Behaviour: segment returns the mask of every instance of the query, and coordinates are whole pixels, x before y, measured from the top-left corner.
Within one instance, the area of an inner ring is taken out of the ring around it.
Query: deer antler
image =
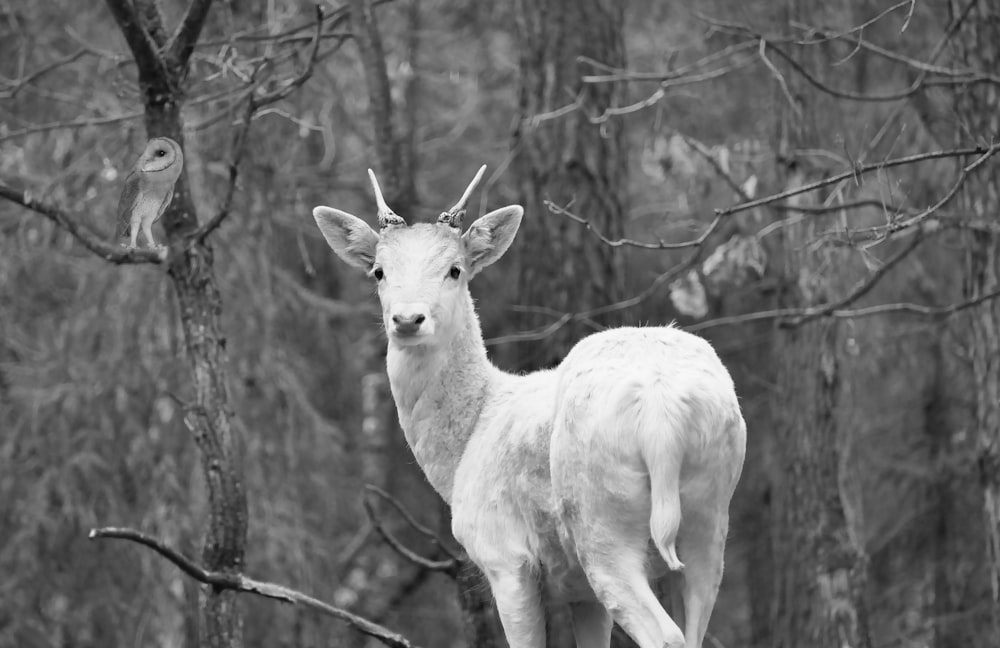
[[[379,184],[373,171],[369,167],[368,172],[373,188],[378,209],[378,216],[379,224],[382,229],[392,226],[406,226],[405,221],[392,210],[387,204],[382,194]]]
[[[437,222],[455,228],[461,228],[462,220],[465,213],[465,206],[471,194],[475,189],[484,174],[487,167],[484,164],[479,170],[457,203],[447,211],[442,213]]]

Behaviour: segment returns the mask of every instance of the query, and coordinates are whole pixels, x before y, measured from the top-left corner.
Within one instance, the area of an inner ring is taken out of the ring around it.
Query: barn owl
[[[183,167],[183,155],[180,145],[170,138],[155,138],[148,141],[133,169],[126,178],[122,194],[118,206],[118,221],[116,237],[119,241],[129,235],[129,242],[121,244],[130,249],[137,248],[137,238],[140,228],[145,236],[148,247],[158,248],[152,235],[152,225],[160,218],[172,199],[174,187]]]

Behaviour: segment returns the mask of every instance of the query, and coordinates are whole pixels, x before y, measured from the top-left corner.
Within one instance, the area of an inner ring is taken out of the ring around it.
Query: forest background
[[[511,253],[472,284],[490,351],[498,365],[517,372],[553,365],[580,336],[610,325],[672,323],[710,338],[735,377],[749,429],[748,460],[733,505],[726,571],[707,646],[996,646],[1000,631],[1000,178],[1000,5],[989,0],[853,1],[510,0],[496,3],[396,0],[226,2],[206,0],[0,1],[0,456],[0,647],[210,646],[502,645],[487,589],[448,535],[448,512],[420,474],[399,432],[383,374],[384,338],[370,281],[332,257],[309,214],[320,203],[375,219],[366,167],[376,169],[391,206],[411,222],[429,220],[454,202],[480,164],[490,167],[470,213],[518,202],[527,209]],[[148,137],[162,134],[184,142],[186,173],[158,232],[170,246],[169,256],[123,250],[111,239],[122,181]],[[326,608],[287,590],[256,588],[297,605],[233,591],[256,587],[239,575],[288,586],[327,602]],[[548,645],[571,646],[565,610],[552,606]],[[177,549],[186,573],[157,553]]]

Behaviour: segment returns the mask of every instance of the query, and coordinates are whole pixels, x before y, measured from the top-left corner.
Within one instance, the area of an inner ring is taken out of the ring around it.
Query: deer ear
[[[509,247],[519,227],[523,214],[523,208],[517,204],[498,209],[485,215],[473,223],[462,237],[464,243],[470,270],[470,276],[475,276],[479,271],[493,263],[503,255]]]
[[[313,209],[313,215],[321,232],[329,245],[338,256],[350,265],[367,270],[374,264],[375,252],[379,237],[364,221],[348,213],[330,207],[318,206]]]

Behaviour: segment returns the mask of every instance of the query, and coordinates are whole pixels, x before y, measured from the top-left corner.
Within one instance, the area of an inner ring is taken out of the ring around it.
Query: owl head
[[[157,173],[169,170],[178,174],[183,163],[183,154],[179,144],[170,138],[158,137],[148,141],[138,163],[138,169],[144,173]]]

